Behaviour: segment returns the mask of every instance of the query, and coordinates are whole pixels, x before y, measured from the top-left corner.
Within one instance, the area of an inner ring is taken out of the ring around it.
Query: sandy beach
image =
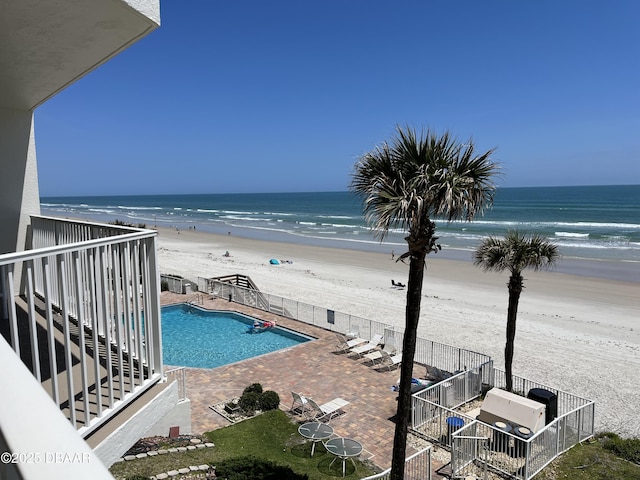
[[[639,379],[640,363],[640,284],[552,272],[533,272],[525,271],[525,289],[520,300],[514,362],[514,374],[596,401],[596,431],[611,430],[626,436],[640,436],[640,418],[637,414],[640,397]],[[177,274],[192,280],[236,273],[250,276],[262,291],[346,313],[399,326],[404,326],[405,290],[392,287],[391,280],[406,283],[408,266],[391,260],[391,254],[386,254],[244,239],[231,235],[217,235],[191,230],[158,229],[158,248],[160,271],[164,274]],[[433,254],[428,256],[424,284],[419,336],[491,355],[497,367],[503,368],[507,299],[508,273],[485,273],[470,262],[443,259]],[[291,261],[280,265],[270,265],[270,258]]]

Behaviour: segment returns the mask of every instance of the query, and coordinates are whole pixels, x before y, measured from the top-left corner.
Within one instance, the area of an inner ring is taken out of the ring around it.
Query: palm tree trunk
[[[396,419],[390,476],[390,480],[402,480],[404,476],[404,467],[406,455],[406,444],[411,413],[411,383],[416,346],[417,330],[419,320],[426,251],[411,256],[408,279],[405,328],[403,341],[397,414]]]
[[[509,296],[506,334],[505,357],[505,364],[506,386],[507,391],[511,392],[513,389],[513,380],[512,367],[514,351],[517,315],[519,298],[523,288],[523,279],[520,272],[513,272],[509,279],[508,288]]]

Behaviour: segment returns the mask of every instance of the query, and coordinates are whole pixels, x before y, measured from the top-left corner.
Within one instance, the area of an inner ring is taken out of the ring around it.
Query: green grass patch
[[[337,460],[330,466],[335,457],[327,452],[321,442],[316,445],[314,457],[310,457],[311,443],[305,442],[298,432],[298,424],[280,410],[272,410],[255,417],[233,425],[205,433],[207,440],[214,443],[216,447],[164,455],[114,464],[110,470],[113,476],[117,479],[135,475],[149,476],[193,465],[209,464],[213,465],[224,460],[241,458],[249,456],[290,467],[295,473],[308,475],[310,480],[325,480],[331,478],[342,478],[342,462]],[[355,460],[356,467],[348,459],[346,466],[346,479],[358,479],[374,474],[377,470],[372,465]]]
[[[538,480],[562,480],[566,479],[577,480],[640,480],[640,465],[619,456],[615,450],[620,449],[625,453],[625,457],[629,455],[640,455],[638,448],[640,441],[636,439],[621,440],[616,434],[602,434],[591,440],[575,446],[555,460],[534,478]]]

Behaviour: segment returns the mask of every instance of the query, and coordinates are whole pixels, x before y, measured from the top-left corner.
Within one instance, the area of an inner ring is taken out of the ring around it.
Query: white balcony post
[[[124,317],[126,337],[125,341],[128,358],[129,378],[129,391],[133,392],[135,385],[133,341],[132,336],[132,308],[129,293],[131,287],[130,254],[130,243],[128,242],[123,245],[123,249],[121,257],[122,267],[123,302],[125,315]]]
[[[9,314],[8,318],[10,330],[10,335],[14,350],[20,358],[20,349],[18,332],[17,315],[15,303],[11,302],[8,309]],[[8,297],[11,299],[15,297],[14,284],[14,264],[12,264],[7,266],[6,271],[6,284],[9,293]]]
[[[68,399],[71,424],[76,428],[77,427],[76,420],[75,395],[73,377],[72,350],[72,346],[70,336],[70,323],[69,319],[70,313],[68,305],[67,283],[66,282],[67,277],[65,255],[62,254],[57,256],[58,279],[62,303],[61,307],[62,313],[62,318],[65,353],[65,373],[67,381]]]
[[[149,268],[149,281],[150,279],[149,291],[154,293],[150,298],[149,304],[150,310],[150,315],[146,321],[150,326],[150,334],[152,338],[153,357],[154,361],[152,366],[155,373],[163,375],[162,346],[162,338],[160,300],[159,294],[160,290],[160,277],[157,263],[156,246],[156,237],[148,238],[149,246],[148,258]]]
[[[109,322],[108,289],[108,278],[106,260],[106,246],[101,246],[96,249],[96,253],[98,257],[98,270],[96,276],[99,280],[100,293],[98,305],[99,311],[99,323],[102,329],[102,334],[104,338],[104,347],[106,360],[108,405],[109,409],[114,406],[113,384],[113,377],[111,344]]]
[[[119,373],[118,379],[119,381],[119,398],[123,399],[125,394],[124,381],[123,354],[123,329],[124,315],[122,307],[123,298],[123,294],[121,286],[121,271],[119,257],[121,253],[121,249],[115,246],[111,252],[113,256],[114,282],[113,280],[115,312],[115,333],[117,345],[117,365]]]
[[[26,262],[27,283],[26,287],[27,302],[30,328],[29,328],[31,347],[32,366],[33,372],[38,382],[41,382],[41,372],[39,354],[39,347],[37,335],[37,329],[35,307],[34,284],[34,263],[32,259]]]
[[[96,416],[101,417],[103,408],[102,403],[101,381],[99,353],[100,349],[98,327],[98,319],[96,293],[96,283],[94,280],[96,277],[96,268],[95,249],[91,248],[88,252],[88,261],[89,279],[88,283],[90,287],[91,305],[91,323],[92,343],[94,363],[95,393],[96,405]]]
[[[42,258],[44,289],[44,294],[46,306],[46,315],[48,336],[49,362],[49,369],[53,398],[57,406],[60,404],[59,397],[58,377],[55,339],[54,335],[55,329],[53,318],[53,314],[51,298],[51,277],[49,259],[47,256]]]
[[[141,316],[140,293],[139,243],[132,243],[131,257],[132,267],[132,278],[130,290],[133,312],[134,316],[132,321],[134,330],[135,354],[138,361],[138,378],[141,386],[144,382],[144,368],[143,361]]]
[[[82,394],[84,414],[84,425],[87,426],[90,421],[90,412],[86,355],[86,346],[84,330],[85,326],[84,294],[81,279],[82,263],[78,251],[73,252],[73,270],[75,274],[75,294],[77,305],[77,317],[79,336],[80,361],[81,371]]]

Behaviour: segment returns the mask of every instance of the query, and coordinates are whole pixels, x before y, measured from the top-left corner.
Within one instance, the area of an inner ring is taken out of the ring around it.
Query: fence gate
[[[462,436],[453,435],[451,449],[451,458],[452,478],[468,478],[468,477],[487,480],[487,470],[486,472],[489,439],[486,437]]]

